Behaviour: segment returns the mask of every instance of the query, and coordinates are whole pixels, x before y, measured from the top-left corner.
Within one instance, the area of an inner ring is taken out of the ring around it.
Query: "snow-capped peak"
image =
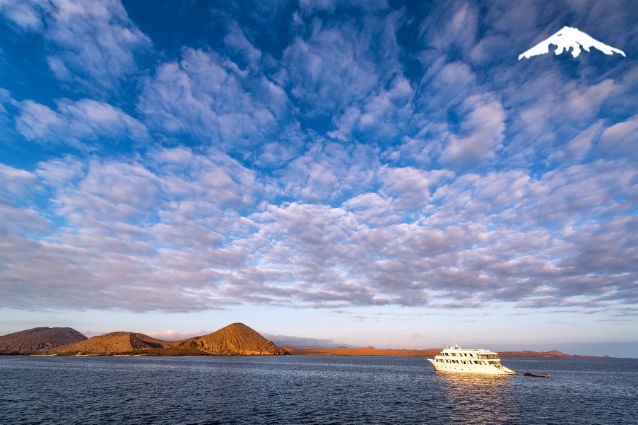
[[[603,43],[574,27],[566,26],[548,38],[542,41],[523,53],[519,55],[518,60],[525,58],[529,59],[530,57],[549,53],[549,46],[553,45],[557,46],[554,54],[558,55],[571,49],[571,53],[574,58],[578,57],[581,52],[581,46],[585,51],[589,52],[592,46],[607,55],[611,55],[616,52],[626,58],[625,53],[621,50],[610,46]]]

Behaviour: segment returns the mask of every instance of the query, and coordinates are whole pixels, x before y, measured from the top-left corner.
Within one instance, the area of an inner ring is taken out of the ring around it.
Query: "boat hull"
[[[477,365],[455,364],[438,364],[432,359],[427,359],[432,365],[437,372],[448,373],[471,374],[498,376],[505,376],[516,375],[516,372],[503,366],[499,368],[491,365]]]

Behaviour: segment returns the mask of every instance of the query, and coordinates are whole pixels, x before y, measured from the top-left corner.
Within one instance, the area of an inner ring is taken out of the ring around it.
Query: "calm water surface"
[[[283,356],[279,357],[0,357],[0,423],[274,423],[304,424],[317,423],[410,423],[441,424],[448,423],[619,424],[638,423],[638,360],[606,359],[543,360],[531,359],[504,359],[503,363],[517,371],[548,371],[552,376],[548,379],[522,377],[496,378],[436,374],[422,357],[329,357]]]

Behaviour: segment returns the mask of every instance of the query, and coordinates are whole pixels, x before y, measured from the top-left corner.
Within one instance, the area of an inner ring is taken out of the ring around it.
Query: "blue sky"
[[[586,350],[587,344],[635,341],[638,334],[638,66],[638,6],[633,1],[351,2],[327,1],[233,2],[9,1],[0,4],[0,333],[40,325],[68,325],[90,334],[127,328],[170,338],[210,331],[240,320],[267,334],[314,338],[328,342],[403,347],[432,347],[455,342],[503,347],[571,344]],[[592,51],[576,57],[547,55],[517,62],[518,55],[568,24],[628,53],[626,58]]]

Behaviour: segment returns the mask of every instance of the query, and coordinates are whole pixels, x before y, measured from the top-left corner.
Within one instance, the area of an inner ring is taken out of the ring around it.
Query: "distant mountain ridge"
[[[296,348],[287,346],[282,348],[289,354],[296,355],[305,355],[328,356],[336,355],[343,356],[424,356],[431,357],[440,353],[442,348],[418,349],[381,349],[370,346],[368,347],[337,347],[315,348]],[[518,357],[545,358],[598,358],[607,356],[597,356],[575,355],[566,354],[556,350],[548,351],[535,351],[528,350],[524,351],[502,351],[497,353],[503,358]]]
[[[84,335],[74,329],[67,327],[38,327],[0,336],[0,354],[22,354],[35,353],[53,350],[59,347],[79,342],[88,339]]]

